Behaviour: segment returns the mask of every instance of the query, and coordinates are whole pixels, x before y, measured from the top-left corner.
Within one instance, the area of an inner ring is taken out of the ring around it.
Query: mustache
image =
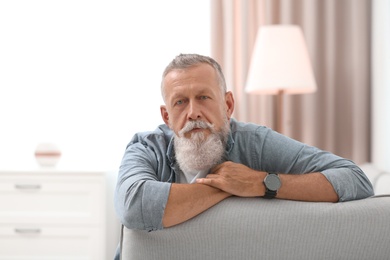
[[[201,121],[202,120],[198,120],[196,121],[191,121],[187,122],[183,128],[179,131],[179,135],[181,136],[190,131],[196,128],[208,129],[213,130],[214,125],[207,122]]]

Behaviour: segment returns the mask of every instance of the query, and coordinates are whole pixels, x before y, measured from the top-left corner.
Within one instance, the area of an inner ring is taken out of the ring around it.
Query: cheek
[[[176,134],[183,128],[185,124],[181,123],[181,119],[176,116],[171,114],[169,118],[168,124],[169,128],[173,130]]]
[[[215,116],[216,117],[217,117],[219,121],[224,120],[229,117],[229,116],[226,106],[220,106],[214,110],[216,112],[213,112]]]
[[[213,119],[214,117],[213,124],[215,125],[215,129],[218,131],[221,131],[223,127],[225,127],[226,122],[230,120],[230,116],[229,115],[225,109],[225,107],[220,107],[219,110],[215,110],[215,112],[213,112]]]

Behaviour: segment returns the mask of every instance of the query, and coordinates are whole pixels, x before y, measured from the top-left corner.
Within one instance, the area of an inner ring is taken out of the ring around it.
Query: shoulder
[[[148,131],[138,132],[134,135],[128,145],[128,147],[133,145],[140,144],[143,146],[148,147],[167,147],[169,144],[171,140],[173,135],[173,131],[168,127],[164,124],[160,124],[156,129],[152,131]]]
[[[247,122],[237,121],[236,119],[232,118],[230,122],[230,127],[232,135],[234,136],[243,134],[248,135],[248,133],[252,133],[258,135],[265,135],[272,131],[271,129],[265,126],[249,122]]]

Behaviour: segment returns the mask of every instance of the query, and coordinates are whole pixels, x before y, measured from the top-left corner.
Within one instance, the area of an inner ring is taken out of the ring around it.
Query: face
[[[161,114],[164,121],[177,135],[187,122],[199,120],[211,124],[217,132],[221,130],[226,121],[230,119],[234,108],[234,100],[231,92],[222,93],[218,80],[217,74],[212,66],[208,64],[200,64],[192,67],[180,70],[174,70],[168,73],[163,81],[165,92],[165,106],[161,106]],[[204,137],[208,137],[211,133],[210,128],[195,127],[194,129],[184,133],[184,137],[191,138],[193,134],[202,132]]]

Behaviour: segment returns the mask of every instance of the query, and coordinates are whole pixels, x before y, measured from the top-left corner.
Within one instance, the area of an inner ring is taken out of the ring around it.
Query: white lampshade
[[[261,26],[258,31],[246,84],[246,92],[250,93],[265,94],[277,94],[281,89],[286,94],[298,94],[315,92],[317,88],[305,40],[301,28],[294,25],[271,25],[267,26]]]

